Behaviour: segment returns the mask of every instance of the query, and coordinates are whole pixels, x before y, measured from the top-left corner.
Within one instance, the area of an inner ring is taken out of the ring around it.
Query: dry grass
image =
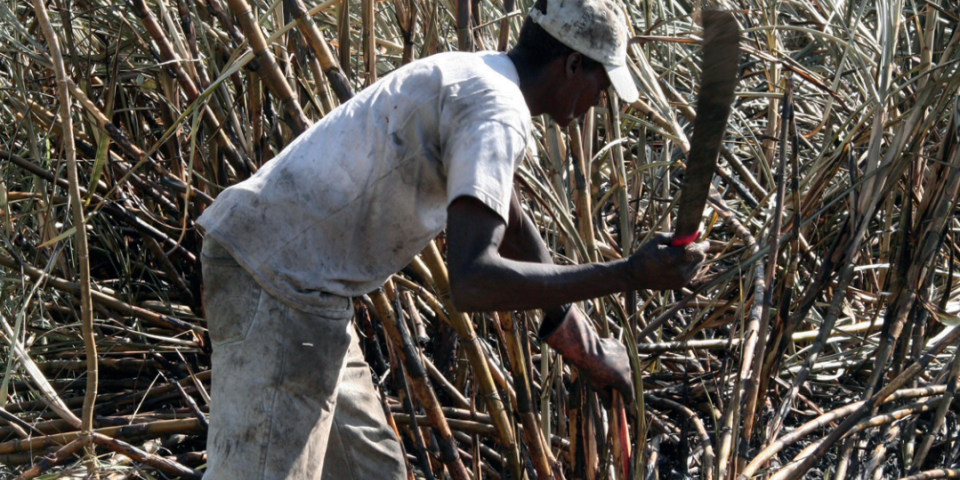
[[[954,397],[958,375],[955,262],[960,156],[957,93],[960,88],[960,12],[955,2],[922,0],[743,2],[709,3],[736,11],[744,33],[740,81],[706,234],[712,245],[709,269],[690,290],[619,295],[584,303],[600,333],[617,337],[634,353],[639,405],[629,426],[633,453],[632,478],[897,478],[929,470],[923,478],[957,477],[960,429]],[[90,268],[99,391],[89,395],[80,303],[82,256],[68,200],[68,159],[52,50],[33,2],[3,2],[0,7],[0,319],[3,374],[0,386],[0,477],[49,467],[39,458],[62,448],[46,475],[84,476],[92,463],[78,461],[82,447],[96,446],[101,478],[189,475],[203,464],[210,358],[200,300],[199,237],[192,222],[222,189],[241,180],[350,95],[409,60],[452,49],[495,49],[511,43],[531,2],[404,0],[318,3],[192,0],[56,0],[46,5],[65,65]],[[533,338],[537,314],[462,315],[446,305],[442,238],[380,292],[357,300],[357,327],[369,337],[364,348],[386,400],[418,475],[448,471],[501,479],[563,473],[566,478],[624,478],[616,464],[621,447],[610,433],[612,418],[579,376]],[[670,230],[699,82],[698,1],[654,0],[624,5],[639,41],[629,52],[643,100],[633,105],[604,104],[566,132],[545,118],[535,122],[538,157],[523,162],[517,177],[525,203],[560,262],[601,261],[630,254],[654,232]],[[459,460],[442,465],[429,429],[458,446]],[[399,359],[422,363],[429,377],[403,379]],[[81,433],[80,418],[92,420],[98,435]],[[96,400],[90,413],[81,412],[85,397]],[[458,342],[474,334],[481,342]]]

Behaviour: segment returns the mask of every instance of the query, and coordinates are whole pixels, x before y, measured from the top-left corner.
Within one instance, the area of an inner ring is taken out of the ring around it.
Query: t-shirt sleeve
[[[525,147],[525,136],[514,126],[498,120],[479,120],[461,123],[460,128],[448,138],[443,154],[443,161],[447,174],[447,206],[460,196],[468,196],[478,199],[502,217],[505,222],[509,221],[509,206],[515,169],[522,157]]]

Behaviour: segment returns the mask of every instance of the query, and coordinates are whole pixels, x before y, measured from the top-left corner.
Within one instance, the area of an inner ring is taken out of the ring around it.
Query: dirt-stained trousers
[[[213,346],[211,416],[207,444],[208,465],[203,480],[315,480],[402,480],[406,478],[400,446],[392,429],[388,426],[351,321],[353,314],[350,299],[330,295],[322,300],[330,305],[321,316],[296,310],[265,292],[225,249],[208,236],[202,250],[205,310]]]

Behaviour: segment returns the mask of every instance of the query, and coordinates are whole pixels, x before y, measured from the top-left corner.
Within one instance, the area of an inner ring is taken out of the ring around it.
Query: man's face
[[[574,120],[585,114],[588,109],[599,104],[601,93],[611,85],[603,66],[587,70],[583,66],[583,58],[578,52],[566,57],[562,78],[558,79],[557,91],[550,109],[549,113],[559,126],[566,127]]]

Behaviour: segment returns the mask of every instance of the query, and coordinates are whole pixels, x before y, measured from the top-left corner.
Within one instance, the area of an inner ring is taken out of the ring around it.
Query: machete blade
[[[732,13],[723,11],[702,11],[704,30],[702,60],[702,84],[698,100],[691,147],[687,159],[682,192],[679,201],[679,211],[673,245],[682,246],[693,242],[698,234],[702,217],[716,165],[718,155],[733,101],[739,66],[739,28]]]

